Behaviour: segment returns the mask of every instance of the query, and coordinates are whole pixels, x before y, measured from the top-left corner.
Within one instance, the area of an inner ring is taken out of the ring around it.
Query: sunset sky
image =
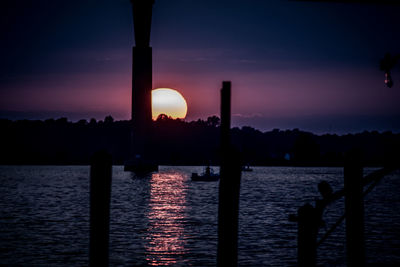
[[[384,73],[379,70],[379,61],[385,53],[400,54],[400,5],[390,6],[384,5],[304,2],[280,0],[156,0],[154,5],[151,44],[153,48],[153,88],[166,87],[177,89],[185,98],[188,105],[187,121],[219,114],[219,90],[224,79],[232,81],[233,100],[232,109],[234,126],[250,125],[261,130],[298,128],[319,133],[329,132],[342,133],[370,130],[385,130],[400,131],[400,61],[393,71],[394,86],[388,89],[384,84]],[[40,119],[66,117],[72,120],[96,118],[101,119],[110,114],[117,120],[130,118],[131,92],[131,48],[134,43],[131,5],[129,0],[73,0],[65,1],[43,0],[5,0],[0,5],[1,24],[0,97],[0,117],[12,119]]]

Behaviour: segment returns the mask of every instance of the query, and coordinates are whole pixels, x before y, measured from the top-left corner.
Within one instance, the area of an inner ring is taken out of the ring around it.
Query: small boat
[[[249,172],[253,171],[252,167],[251,169],[249,165],[245,165],[247,166],[242,166],[242,171],[245,172]]]
[[[215,173],[214,174],[212,170],[208,165],[204,173],[200,175],[197,173],[192,173],[191,179],[193,180],[191,181],[218,181],[220,177],[220,175]]]

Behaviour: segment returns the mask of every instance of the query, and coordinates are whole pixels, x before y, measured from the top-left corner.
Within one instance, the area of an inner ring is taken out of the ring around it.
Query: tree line
[[[5,119],[0,119],[1,135],[1,148],[0,164],[68,164],[84,165],[89,164],[91,155],[96,151],[104,149],[111,153],[115,164],[123,164],[129,157],[132,122],[127,120],[115,121],[110,115],[99,121],[94,119],[72,122],[65,118],[42,120],[23,120],[13,121]],[[270,131],[263,132],[248,126],[232,128],[232,143],[240,152],[243,164],[269,166],[273,165],[296,166],[343,166],[346,151],[356,148],[362,152],[365,166],[378,166],[383,165],[385,161],[392,160],[397,157],[400,146],[400,134],[389,132],[365,131],[361,133],[341,135],[331,134],[317,135],[297,129],[287,130],[274,129]],[[192,165],[219,164],[219,133],[220,119],[216,116],[212,116],[207,119],[187,122],[183,120],[173,119],[165,115],[160,115],[157,120],[152,122],[149,131],[149,144],[147,154],[162,165]]]

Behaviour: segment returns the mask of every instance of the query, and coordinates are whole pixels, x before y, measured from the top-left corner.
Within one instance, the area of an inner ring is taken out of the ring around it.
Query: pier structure
[[[217,259],[217,266],[221,267],[225,266],[236,267],[238,259],[238,253],[239,211],[239,204],[241,173],[242,164],[239,153],[233,146],[231,140],[231,81],[224,81],[221,91],[221,115],[220,138],[221,152],[220,175],[218,210],[218,236]]]
[[[372,191],[383,178],[400,168],[398,159],[390,159],[386,161],[383,168],[375,171],[363,177],[363,170],[361,158],[361,154],[359,150],[352,150],[346,153],[346,160],[344,168],[344,187],[335,193],[327,182],[323,181],[318,184],[318,189],[323,199],[316,199],[315,207],[308,203],[299,208],[297,216],[292,213],[289,217],[289,221],[298,222],[298,266],[304,266],[308,267],[317,266],[317,249],[345,219],[346,221],[346,256],[347,266],[351,267],[356,266],[365,266],[366,262],[364,228],[364,199],[367,194]],[[342,198],[344,197],[345,206],[344,213],[322,236],[318,241],[317,239],[319,230],[323,224],[322,216],[325,208],[332,203]]]
[[[150,38],[152,14],[152,8],[155,0],[131,0],[133,12],[133,17],[135,44],[132,49],[132,115],[131,119],[132,123],[130,157],[125,163],[125,171],[132,171],[136,173],[148,173],[158,170],[158,165],[151,161],[148,138],[152,119],[151,99],[152,81],[152,48],[150,45]]]

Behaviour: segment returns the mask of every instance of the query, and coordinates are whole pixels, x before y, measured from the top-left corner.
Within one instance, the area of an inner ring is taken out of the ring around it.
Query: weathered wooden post
[[[111,155],[104,151],[99,151],[92,156],[90,174],[90,237],[89,260],[89,266],[108,266],[109,260],[109,229],[110,207],[111,186],[112,168],[112,160]]]
[[[298,209],[298,214],[297,218],[298,226],[298,266],[303,267],[311,267],[316,266],[317,235],[318,231],[318,227],[320,220],[318,216],[314,207],[310,204],[306,204]]]
[[[364,214],[363,191],[363,185],[362,181],[363,175],[363,169],[361,164],[360,153],[353,151],[346,154],[346,161],[344,169],[344,179],[345,201],[346,227],[347,264],[347,266],[365,266],[365,255],[364,232]]]
[[[231,95],[231,82],[224,81],[221,91],[221,125],[220,129],[221,133],[221,154],[220,173],[219,196],[218,223],[218,243],[217,266],[228,266],[233,267],[237,266],[238,229],[239,196],[240,192],[241,165],[239,153],[232,149],[230,137]]]

